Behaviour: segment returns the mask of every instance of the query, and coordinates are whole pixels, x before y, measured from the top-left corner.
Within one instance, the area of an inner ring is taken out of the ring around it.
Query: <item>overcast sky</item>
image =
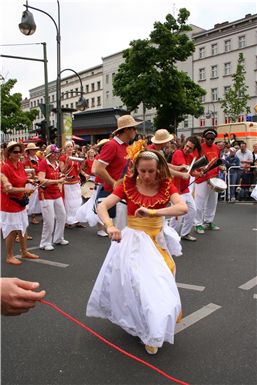
[[[131,40],[147,38],[152,30],[155,21],[165,21],[165,17],[168,13],[177,14],[178,9],[184,7],[190,11],[189,23],[196,25],[205,29],[210,29],[217,23],[242,19],[247,13],[256,14],[256,0],[141,0],[60,0],[61,24],[61,68],[71,68],[78,72],[102,63],[102,58],[127,48]],[[36,32],[31,36],[22,35],[18,27],[26,0],[2,0],[0,5],[1,17],[1,54],[39,58],[43,58],[43,46],[35,43],[47,42],[48,76],[49,81],[56,80],[56,30],[54,24],[49,17],[40,12],[32,10],[37,27]],[[1,58],[1,74],[5,79],[14,78],[18,80],[13,92],[22,92],[23,97],[29,97],[29,89],[33,88],[44,83],[43,63],[13,59]],[[57,0],[29,0],[28,4],[47,12],[57,21]],[[68,76],[73,73],[67,71],[62,76]],[[4,46],[8,44],[13,44],[13,46]]]

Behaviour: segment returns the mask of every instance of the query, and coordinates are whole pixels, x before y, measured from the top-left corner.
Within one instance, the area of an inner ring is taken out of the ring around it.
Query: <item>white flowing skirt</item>
[[[77,222],[76,218],[76,214],[78,210],[82,204],[81,189],[79,183],[74,184],[68,185],[69,184],[64,184],[64,204],[66,212],[66,223],[69,224],[74,224]]]
[[[40,214],[41,212],[41,208],[39,200],[38,191],[38,189],[37,188],[29,198],[29,203],[27,207],[28,213],[28,215],[36,214]],[[27,184],[26,187],[29,188],[34,188],[36,187],[31,184]]]
[[[164,260],[151,239],[145,232],[132,229],[126,227],[122,232],[122,239],[120,243],[112,242],[105,260],[96,281],[88,303],[86,312],[87,316],[106,318],[118,325],[131,335],[139,337],[144,344],[161,347],[165,341],[173,344],[175,325],[181,310],[181,301],[174,277]]]
[[[97,223],[101,223],[101,221],[97,214],[94,211],[95,202],[98,190],[99,189],[95,190],[94,189],[92,196],[83,205],[78,208],[76,215],[76,222],[84,222],[82,223],[88,222],[89,226],[93,227],[97,225]]]
[[[23,236],[24,236],[25,233],[28,226],[28,219],[27,208],[25,208],[22,211],[13,213],[0,211],[0,226],[2,230],[4,240],[12,231],[17,231],[17,230],[21,231]]]

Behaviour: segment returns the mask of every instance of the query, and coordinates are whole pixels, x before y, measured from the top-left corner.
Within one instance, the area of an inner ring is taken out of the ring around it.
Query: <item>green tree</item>
[[[222,100],[221,107],[228,118],[232,119],[232,122],[236,122],[239,115],[246,113],[250,113],[250,108],[247,104],[251,98],[247,92],[248,87],[245,83],[245,61],[243,53],[239,53],[239,56],[236,71],[232,76],[232,86],[226,91],[224,95],[224,99]]]
[[[17,81],[16,79],[10,79],[4,82],[2,77],[1,92],[1,130],[6,133],[7,129],[15,129],[13,128],[20,129],[31,128],[33,120],[35,119],[38,113],[38,110],[25,111],[25,112],[21,110],[22,94],[18,93],[11,94],[11,91]]]
[[[176,63],[185,61],[194,51],[194,45],[192,41],[186,33],[192,29],[186,22],[190,14],[185,8],[181,8],[177,20],[172,15],[168,14],[164,23],[158,22],[154,22],[154,29],[150,34],[148,39],[131,41],[129,48],[124,51],[123,56],[125,60],[120,66],[113,82],[114,94],[120,97],[122,101],[130,111],[135,110],[141,102],[146,109],[156,108],[156,116],[154,122],[155,128],[167,128],[170,132],[174,131],[179,122],[183,120],[185,115],[191,115],[198,117],[203,114],[204,109],[201,103],[202,96],[206,93],[200,86],[193,82],[187,74],[177,69]]]

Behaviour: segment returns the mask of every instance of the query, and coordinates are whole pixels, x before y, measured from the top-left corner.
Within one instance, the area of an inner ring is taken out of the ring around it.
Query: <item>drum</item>
[[[95,183],[91,181],[88,181],[82,185],[81,188],[81,194],[85,199],[89,199],[92,195],[94,190],[95,184]]]
[[[227,188],[227,185],[225,181],[219,178],[211,178],[207,181],[209,188],[210,188],[216,192],[220,193],[224,192]]]

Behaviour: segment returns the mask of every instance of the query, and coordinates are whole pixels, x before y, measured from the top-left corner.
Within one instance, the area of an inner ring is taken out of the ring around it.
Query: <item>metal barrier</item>
[[[230,195],[234,195],[234,194],[231,194],[231,187],[235,189],[234,193],[235,193],[235,197],[236,199],[237,193],[241,199],[238,199],[242,202],[255,201],[254,199],[250,197],[251,192],[256,185],[257,170],[256,166],[250,166],[249,168],[256,172],[255,179],[254,178],[254,173],[252,173],[252,181],[255,183],[245,184],[245,189],[247,190],[248,195],[249,195],[247,199],[243,198],[241,192],[244,187],[240,182],[240,179],[244,170],[242,167],[238,166],[232,166],[227,169],[225,180],[227,184],[227,195],[225,194],[225,200],[227,199],[228,202],[234,201],[233,196]],[[230,182],[234,180],[232,171],[234,169],[238,169],[236,183],[232,183]]]

